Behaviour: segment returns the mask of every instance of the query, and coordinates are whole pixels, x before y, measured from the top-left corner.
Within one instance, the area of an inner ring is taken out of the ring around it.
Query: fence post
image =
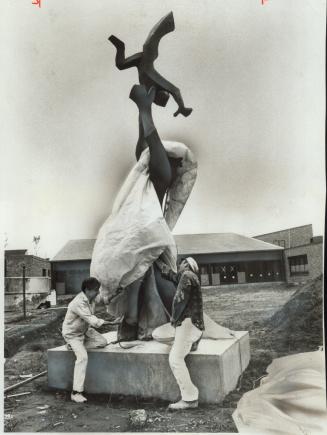
[[[23,305],[24,319],[26,319],[26,290],[25,273],[26,268],[25,264],[22,265],[23,273],[22,271],[23,285]]]

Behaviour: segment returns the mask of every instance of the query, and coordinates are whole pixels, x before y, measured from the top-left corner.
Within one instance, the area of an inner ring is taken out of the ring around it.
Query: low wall
[[[35,307],[41,300],[45,298],[50,291],[50,287],[51,281],[49,277],[25,277],[25,284],[26,300],[27,308]],[[5,311],[20,309],[23,303],[23,281],[22,277],[5,277]]]

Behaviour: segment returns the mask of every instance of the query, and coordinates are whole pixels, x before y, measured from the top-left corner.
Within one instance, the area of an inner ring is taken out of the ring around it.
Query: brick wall
[[[279,231],[267,234],[256,236],[254,238],[270,243],[285,247],[286,248],[293,248],[298,246],[310,244],[311,240],[313,236],[313,232],[312,225],[311,224]],[[282,244],[284,240],[285,246]]]
[[[18,277],[22,276],[22,264],[25,264],[25,273],[26,277],[39,277],[50,276],[51,266],[49,259],[45,259],[31,255],[26,254],[27,250],[6,250],[5,253],[5,277]]]
[[[312,244],[295,247],[296,248],[285,249],[285,262],[286,276],[287,282],[304,282],[310,279],[315,278],[322,274],[323,270],[323,243],[314,243]],[[291,276],[290,271],[289,262],[288,257],[300,256],[298,255],[307,255],[308,265],[308,274],[299,275]]]
[[[25,262],[25,258],[26,250],[17,250],[15,251],[5,251],[5,276],[10,276],[10,277],[14,276],[17,277],[22,275],[22,267],[21,265]]]
[[[31,256],[26,256],[26,275],[35,277],[50,276],[51,266],[50,261],[48,260],[37,257],[30,255]]]

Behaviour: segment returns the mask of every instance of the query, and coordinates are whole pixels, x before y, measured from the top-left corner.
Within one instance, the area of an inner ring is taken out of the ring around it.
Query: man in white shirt
[[[100,282],[95,278],[91,277],[83,281],[81,291],[69,304],[63,324],[62,330],[62,334],[68,346],[75,353],[76,359],[74,371],[73,390],[71,394],[71,399],[76,402],[81,403],[87,400],[83,395],[84,385],[88,358],[87,349],[92,349],[101,347],[105,347],[108,343],[106,339],[93,328],[98,328],[105,324],[111,323],[99,318],[94,315],[95,299],[99,294]]]

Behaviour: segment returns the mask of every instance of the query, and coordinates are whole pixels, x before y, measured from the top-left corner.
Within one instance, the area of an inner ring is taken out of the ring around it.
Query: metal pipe
[[[22,265],[23,273],[23,305],[24,319],[26,319],[26,291],[25,274],[26,266],[24,265]]]
[[[47,372],[48,371],[44,371],[28,379],[15,384],[8,387],[4,389],[4,393],[5,393],[21,386],[30,382],[35,379],[45,375]]]

